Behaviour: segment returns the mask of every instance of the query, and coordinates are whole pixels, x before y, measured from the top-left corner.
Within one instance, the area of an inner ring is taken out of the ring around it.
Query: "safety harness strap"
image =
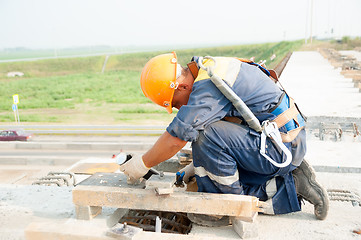
[[[187,64],[187,65],[189,69],[190,70],[192,75],[194,79],[196,79],[198,75],[199,69],[196,62],[193,61]]]
[[[224,121],[240,124],[242,124],[242,120],[240,118],[232,116],[227,116],[222,119],[224,120],[226,120]]]
[[[292,120],[295,122],[298,127],[294,129],[290,130],[285,133],[280,132],[280,136],[283,142],[290,142],[294,140],[297,136],[300,131],[305,127],[300,125],[297,118],[299,113],[303,117],[302,113],[298,109],[293,99],[289,97],[289,108],[280,114],[271,122],[275,123],[278,128],[280,128]],[[235,58],[245,63],[257,66],[259,68],[276,83],[280,83],[278,77],[277,73],[273,70],[269,70],[262,66],[247,59]],[[187,64],[195,80],[198,75],[199,69],[196,62],[193,61]],[[243,121],[236,117],[225,117],[224,120],[227,121],[239,124]],[[281,84],[282,90],[283,88]]]
[[[294,140],[297,136],[300,131],[305,127],[300,125],[297,118],[297,117],[300,113],[297,108],[295,104],[293,98],[289,97],[290,104],[290,108],[289,108],[285,111],[276,117],[272,122],[275,122],[279,128],[283,126],[287,123],[292,120],[294,120],[298,127],[287,132],[288,133],[282,133],[281,131],[281,137],[283,142],[290,142]]]
[[[282,142],[291,142],[296,138],[299,133],[304,127],[304,126],[300,127],[299,127],[289,131],[286,133],[284,133],[280,132],[282,140]]]
[[[213,68],[215,69],[217,64],[215,59],[207,55],[204,59],[211,59],[215,64],[211,67],[207,66],[206,68],[203,64],[203,58],[200,58],[198,63],[199,67],[206,71],[211,80],[214,84],[229,101],[233,104],[236,109],[247,123],[249,127],[260,133],[260,154],[275,166],[280,168],[287,167],[292,161],[292,154],[290,150],[284,144],[277,125],[276,122],[272,122],[268,120],[263,121],[261,126],[258,119],[256,117],[248,107],[242,100],[229,86],[224,79],[222,79],[213,72]],[[274,144],[282,150],[286,157],[284,162],[279,163],[268,156],[266,150],[267,146],[266,144],[267,138],[270,138]],[[259,65],[258,66],[261,70],[265,69]],[[266,70],[268,72],[268,76],[271,74]]]
[[[271,79],[276,83],[279,82],[278,75],[273,69],[268,69],[268,70],[270,74]]]
[[[298,110],[295,105],[293,99],[289,97],[290,103],[290,108],[289,108],[282,113],[277,116],[273,121],[273,122],[277,122],[276,123],[279,128],[283,126],[287,123],[293,119],[294,121],[295,119],[296,124],[299,126],[297,119],[297,115],[299,114]]]

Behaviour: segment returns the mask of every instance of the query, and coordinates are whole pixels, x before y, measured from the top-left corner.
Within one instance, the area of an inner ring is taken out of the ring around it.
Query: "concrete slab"
[[[15,149],[41,149],[41,145],[40,145],[35,142],[17,142],[15,145]]]
[[[63,171],[66,166],[54,166],[28,165],[3,165],[1,166],[0,175],[0,184],[15,184],[28,185],[33,184],[31,183],[37,180],[37,179],[47,175],[49,172],[54,171]],[[0,196],[0,201],[1,199],[1,194]]]
[[[0,149],[15,149],[16,143],[16,142],[1,141],[0,144]]]
[[[21,169],[22,170],[16,169],[10,169],[6,170],[2,169],[0,171],[0,183],[11,184],[15,183],[24,178],[28,176],[29,173],[33,173],[32,172],[31,170],[26,170],[28,171]]]
[[[340,69],[335,69],[317,52],[294,52],[287,66],[284,70],[280,79],[281,83],[285,88],[289,95],[293,97],[303,113],[307,116],[331,116],[354,117],[361,117],[361,95],[358,88],[354,88],[353,80],[343,77],[340,73]]]
[[[348,167],[361,168],[361,162],[360,158],[361,154],[361,142],[337,142],[327,141],[311,140],[307,140],[307,150],[306,157],[312,165],[325,166],[344,167]]]
[[[66,157],[58,156],[1,156],[0,159],[0,165],[42,165],[46,166],[53,165],[70,165],[74,164],[79,161],[80,157],[70,157],[64,156]]]
[[[31,223],[26,229],[26,240],[46,240],[51,239],[74,240],[112,240],[116,239],[123,240],[145,240],[143,239],[152,240],[223,240],[230,239],[229,233],[223,236],[213,235],[214,236],[208,235],[203,236],[198,234],[193,234],[191,233],[187,235],[166,233],[161,233],[141,231],[133,236],[132,237],[124,236],[117,236],[116,238],[107,236],[106,231],[109,229],[104,227],[90,221],[86,221],[72,220],[72,221],[49,223],[44,222],[40,223]],[[236,237],[231,239],[240,239]],[[226,232],[230,232],[228,228]]]

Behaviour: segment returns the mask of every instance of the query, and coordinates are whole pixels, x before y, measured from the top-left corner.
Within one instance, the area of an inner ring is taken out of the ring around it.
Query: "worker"
[[[180,65],[175,52],[155,56],[145,65],[141,75],[141,87],[145,96],[171,113],[173,107],[179,110],[177,114],[164,132],[150,149],[142,156],[134,156],[127,162],[121,166],[121,170],[128,176],[129,181],[134,183],[144,176],[150,168],[172,157],[188,143],[192,142],[193,162],[184,169],[186,182],[194,174],[199,192],[251,195],[269,203],[269,207],[264,209],[264,214],[284,214],[301,210],[301,199],[305,199],[314,205],[314,213],[317,219],[322,220],[326,218],[329,204],[327,193],[323,187],[316,181],[314,169],[303,159],[306,152],[306,138],[304,117],[284,90],[272,81],[268,74],[268,70],[252,62],[230,57],[220,57],[214,58],[218,63],[213,72],[223,79],[236,95],[240,97],[260,123],[269,120],[277,121],[277,117],[287,115],[282,113],[291,108],[297,114],[289,118],[278,128],[284,138],[284,145],[292,155],[292,162],[288,166],[278,167],[260,153],[261,133],[251,128],[236,109],[232,103],[217,87],[211,80],[209,74],[200,65],[213,65],[212,61],[194,56],[186,68]],[[271,138],[266,138],[265,143],[265,154],[276,162],[281,163],[285,161],[286,155]],[[228,224],[230,220],[223,216],[211,216],[199,214],[189,214],[190,220],[201,224],[218,226],[217,222]]]

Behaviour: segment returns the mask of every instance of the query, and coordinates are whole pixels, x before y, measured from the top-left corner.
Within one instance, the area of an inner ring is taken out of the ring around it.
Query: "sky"
[[[0,0],[0,49],[20,47],[33,48],[60,48],[103,45],[115,46],[208,45],[221,45],[268,42],[302,39],[310,36],[312,18],[312,33],[320,38],[328,37],[361,36],[361,0],[260,0],[256,1],[232,0],[185,0],[179,1],[169,0],[22,0]],[[310,10],[313,4],[313,15]]]

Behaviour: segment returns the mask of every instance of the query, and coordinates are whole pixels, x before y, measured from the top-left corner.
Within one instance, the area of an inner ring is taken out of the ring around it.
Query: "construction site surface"
[[[307,152],[306,157],[316,171],[317,179],[328,191],[330,202],[328,217],[323,221],[316,220],[312,204],[304,202],[301,212],[274,216],[262,214],[262,209],[266,204],[251,196],[203,193],[187,191],[186,187],[174,187],[175,172],[190,161],[190,152],[184,151],[156,168],[165,174],[154,175],[148,180],[139,185],[128,185],[125,176],[121,173],[111,157],[74,158],[39,158],[25,157],[21,159],[0,157],[0,239],[25,239],[29,240],[56,239],[230,239],[359,239],[361,228],[361,133],[361,52],[353,51],[344,51],[340,52],[330,49],[320,49],[319,51],[293,52],[282,74],[280,80],[290,96],[294,98],[303,113],[308,117],[307,130]],[[44,149],[44,152],[63,151],[68,148],[72,151],[99,149],[112,153],[119,150],[119,145],[125,151],[145,152],[156,140],[157,136],[108,136],[95,137],[79,136],[57,136],[59,143],[49,143],[50,136],[38,136],[39,142],[20,143],[0,142],[0,149],[30,149]],[[229,226],[211,227],[192,224],[187,217],[187,213],[191,213],[230,216]]]

